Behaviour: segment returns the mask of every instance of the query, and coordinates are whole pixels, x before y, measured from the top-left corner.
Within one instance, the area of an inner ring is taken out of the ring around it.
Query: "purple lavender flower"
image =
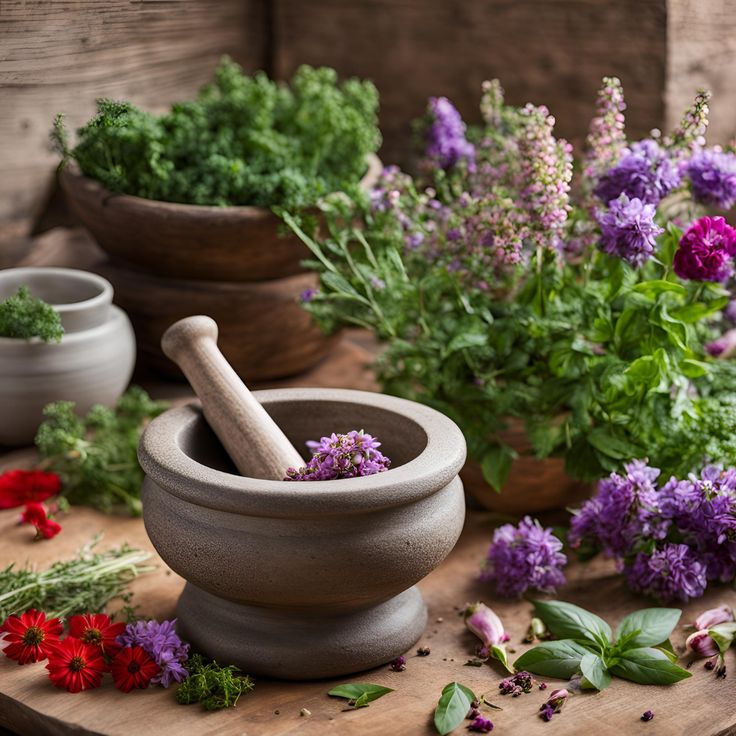
[[[703,150],[694,154],[687,165],[686,172],[691,182],[694,198],[701,203],[718,207],[727,210],[731,208],[736,202],[736,154],[714,150]]]
[[[625,569],[625,574],[632,590],[654,596],[663,601],[670,601],[678,599],[684,601],[702,596],[707,586],[706,566],[702,563],[687,544],[665,543],[661,549],[657,549],[650,554],[642,552],[636,555],[632,565]]]
[[[602,232],[600,247],[606,253],[620,257],[635,267],[643,265],[653,254],[656,244],[656,238],[665,230],[654,223],[656,209],[654,204],[647,204],[637,198],[631,199],[625,194],[621,194],[618,198],[610,202],[607,210],[596,213]]]
[[[433,121],[427,133],[427,144],[426,153],[432,159],[436,160],[443,169],[448,169],[454,166],[461,160],[466,160],[470,171],[475,170],[475,147],[465,138],[466,127],[458,111],[446,97],[433,98],[429,101],[429,111]]]
[[[624,194],[631,199],[638,199],[647,204],[655,205],[680,184],[681,178],[676,167],[665,150],[660,147],[657,142],[651,139],[646,139],[627,147],[616,165],[603,175],[594,191],[595,195],[606,204]]]
[[[176,619],[159,623],[154,620],[140,621],[127,625],[125,631],[118,638],[118,643],[124,646],[141,646],[147,653],[160,667],[160,672],[151,679],[152,683],[168,687],[174,682],[180,682],[188,676],[188,671],[184,666],[188,660],[189,644],[181,641],[175,630]]]
[[[557,586],[564,584],[565,579],[562,569],[568,560],[561,551],[563,546],[561,541],[555,537],[551,528],[543,529],[539,522],[527,516],[516,527],[510,524],[504,525],[495,530],[480,579],[495,583],[498,593],[507,596],[519,596],[531,588],[545,592],[553,592]]]
[[[624,111],[626,107],[621,83],[619,79],[614,77],[604,77],[603,86],[598,94],[596,115],[591,122],[587,141],[587,149],[585,157],[584,174],[588,180],[595,180],[617,162],[625,146],[626,140],[624,132]]]
[[[676,274],[684,279],[702,281],[722,282],[728,279],[733,273],[732,259],[736,253],[736,229],[727,224],[723,217],[713,217],[705,216],[695,221],[682,237],[674,257],[673,268]]]
[[[308,481],[329,480],[366,476],[386,471],[390,465],[390,460],[377,449],[381,444],[377,439],[363,431],[352,430],[346,434],[332,434],[328,437],[322,437],[319,442],[311,441],[306,443],[314,455],[305,466],[299,469],[289,468],[286,472],[286,480]]]

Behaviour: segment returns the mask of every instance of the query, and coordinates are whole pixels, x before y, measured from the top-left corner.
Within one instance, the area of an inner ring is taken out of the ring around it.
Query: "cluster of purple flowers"
[[[625,194],[631,199],[640,199],[643,203],[656,205],[680,184],[681,178],[673,162],[666,151],[654,139],[645,139],[624,149],[618,162],[602,176],[595,190],[596,196],[605,204],[617,199],[621,194]]]
[[[527,589],[535,589],[544,592],[552,592],[566,581],[562,569],[568,561],[562,550],[564,544],[555,537],[551,528],[544,528],[536,521],[527,516],[516,526],[509,524],[496,528],[481,575],[481,579],[494,583],[499,594],[510,597],[522,595]]]
[[[687,163],[686,172],[691,184],[694,198],[701,203],[718,207],[725,210],[730,209],[736,202],[736,153],[713,150],[701,150],[694,154]]]
[[[174,682],[182,682],[188,675],[188,671],[184,666],[188,660],[189,644],[182,642],[175,630],[176,619],[169,621],[164,621],[160,623],[154,620],[136,622],[127,625],[125,631],[118,638],[118,643],[124,646],[140,646],[156,663],[161,671],[151,679],[152,683],[168,687]]]
[[[475,148],[466,138],[466,126],[457,110],[447,98],[443,97],[432,98],[429,103],[429,113],[432,121],[427,133],[427,144],[426,151],[428,156],[439,164],[441,168],[448,169],[454,166],[461,160],[466,160],[469,170],[473,170],[475,165]]]
[[[600,482],[596,495],[582,506],[572,519],[569,540],[574,548],[586,543],[616,559],[632,589],[665,601],[680,600],[685,601],[699,597],[704,593],[709,581],[728,582],[736,578],[736,468],[724,471],[712,466],[706,467],[699,477],[691,476],[685,481],[672,478],[662,485],[658,483],[660,471],[640,460],[626,465],[625,475],[614,473]]]
[[[524,671],[520,671],[507,678],[504,678],[498,685],[501,694],[517,697],[524,693],[530,693],[534,685],[535,681],[531,673]]]
[[[331,480],[367,476],[386,471],[390,465],[390,460],[377,449],[381,444],[377,439],[363,431],[352,430],[346,434],[333,433],[328,437],[322,437],[318,442],[314,441],[306,442],[313,454],[306,466],[299,469],[288,468],[285,480],[312,481]]]
[[[656,238],[665,230],[654,222],[656,211],[655,204],[643,202],[639,197],[631,199],[623,192],[618,198],[610,202],[608,209],[598,212],[597,217],[601,230],[600,247],[605,252],[619,257],[636,267],[643,265],[653,254],[656,246]]]

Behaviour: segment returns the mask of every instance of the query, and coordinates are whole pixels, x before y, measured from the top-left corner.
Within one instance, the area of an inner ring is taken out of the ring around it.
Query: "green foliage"
[[[186,705],[197,703],[201,703],[204,709],[209,711],[232,707],[236,706],[240,696],[249,692],[254,689],[254,683],[248,676],[237,674],[241,671],[235,666],[221,667],[215,660],[209,661],[198,654],[194,654],[188,660],[186,665],[189,675],[178,687],[176,693],[176,699],[179,704]]]
[[[715,335],[728,295],[722,285],[680,281],[671,271],[671,257],[680,232],[673,228],[661,237],[658,257],[637,270],[615,257],[594,250],[586,263],[561,263],[551,251],[535,253],[529,266],[497,284],[498,294],[470,286],[444,264],[408,250],[393,213],[372,211],[366,204],[332,196],[322,203],[328,228],[317,236],[288,214],[283,217],[311,250],[310,266],[321,273],[321,289],[305,306],[328,333],[345,324],[366,327],[387,343],[375,366],[385,391],[431,405],[456,421],[464,432],[471,456],[481,464],[487,482],[498,490],[503,485],[516,452],[506,444],[504,434],[511,418],[523,424],[531,444],[526,454],[564,457],[570,475],[591,481],[620,468],[630,459],[646,458],[666,476],[673,474],[683,477],[710,461],[736,465],[736,369],[706,356],[703,345]],[[408,200],[419,196],[409,188],[402,194]]]
[[[35,441],[42,459],[42,467],[59,475],[62,481],[62,494],[70,503],[91,506],[107,513],[121,509],[134,516],[141,513],[140,489],[144,476],[137,459],[138,442],[145,423],[165,410],[167,404],[152,400],[144,390],[132,386],[118,401],[114,409],[98,405],[93,407],[85,418],[74,413],[74,402],[61,401],[50,404],[44,410],[45,420],[38,430]]]
[[[368,707],[369,703],[393,691],[393,689],[382,686],[369,683],[349,683],[337,686],[328,691],[328,696],[344,698],[348,699],[348,704],[355,708]]]
[[[0,337],[19,338],[28,338],[38,337],[45,342],[59,342],[64,334],[59,313],[51,306],[40,299],[33,297],[26,286],[20,286],[16,294],[0,303]]]
[[[613,675],[642,684],[670,684],[691,676],[689,672],[676,664],[677,658],[669,639],[682,614],[679,609],[657,608],[644,609],[627,615],[618,626],[615,641],[609,625],[597,616],[575,605],[560,601],[535,601],[535,613],[560,640],[543,642],[524,653],[515,663],[515,667],[546,676],[569,678],[579,672],[582,686],[602,690],[610,684]]]
[[[84,174],[101,182],[107,189],[157,200],[203,205],[237,205],[306,207],[327,193],[354,187],[366,170],[366,154],[376,151],[381,141],[377,123],[378,94],[372,83],[351,78],[339,85],[334,69],[300,66],[288,86],[272,82],[262,72],[246,77],[238,65],[224,57],[215,73],[215,82],[204,87],[195,100],[175,103],[167,114],[156,116],[140,110],[128,102],[98,100],[97,115],[77,131],[77,145],[70,150],[61,118],[57,116],[51,138],[64,157],[75,160]]]
[[[131,581],[140,574],[154,570],[142,564],[150,557],[149,553],[125,545],[102,553],[96,553],[92,550],[99,541],[99,535],[83,548],[73,560],[55,562],[49,569],[39,571],[29,566],[16,570],[14,563],[0,570],[0,621],[4,621],[9,615],[21,613],[30,609],[45,611],[48,616],[68,616],[90,612],[102,612],[110,600],[120,596]]]
[[[471,703],[477,699],[472,690],[457,682],[452,682],[445,686],[435,710],[434,719],[434,724],[437,731],[442,736],[451,732],[465,720],[467,714],[471,708]]]

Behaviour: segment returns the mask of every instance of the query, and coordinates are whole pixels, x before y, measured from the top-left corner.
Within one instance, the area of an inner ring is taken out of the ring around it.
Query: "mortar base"
[[[337,615],[327,613],[311,614],[290,610],[243,605],[217,597],[187,582],[177,605],[178,629],[183,638],[191,643],[194,649],[215,659],[222,665],[233,664],[249,674],[289,680],[303,680],[336,677],[369,669],[389,662],[412,647],[423,634],[427,620],[426,607],[418,588],[412,587],[400,594],[371,608]]]

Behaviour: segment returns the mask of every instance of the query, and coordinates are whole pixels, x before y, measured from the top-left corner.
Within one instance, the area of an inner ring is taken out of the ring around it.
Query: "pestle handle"
[[[303,460],[286,436],[244,384],[217,347],[218,327],[214,320],[206,316],[192,316],[176,322],[164,333],[161,343],[163,352],[180,367],[200,400],[205,418],[220,440],[241,474],[251,477],[276,480],[284,480],[286,468],[302,466]]]

